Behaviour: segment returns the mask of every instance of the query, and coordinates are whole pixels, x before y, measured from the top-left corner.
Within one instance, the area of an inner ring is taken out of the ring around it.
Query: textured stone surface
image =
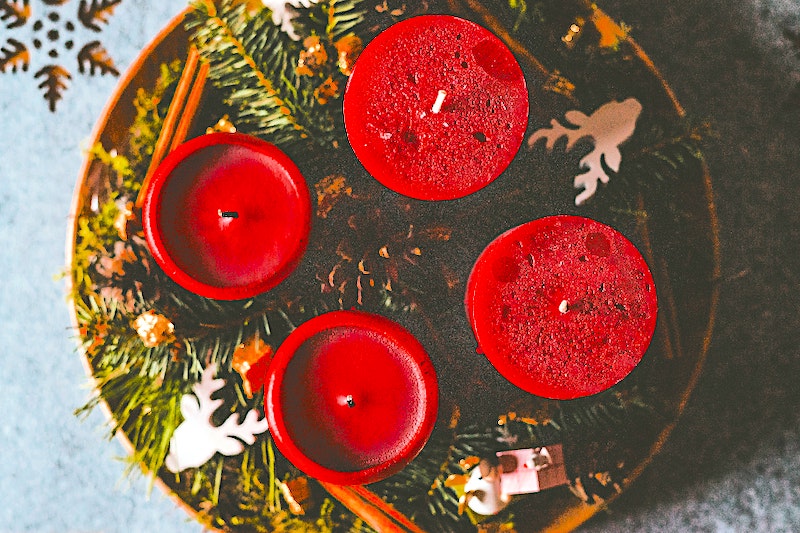
[[[797,531],[800,527],[800,389],[797,385],[800,357],[796,335],[800,328],[800,267],[800,216],[794,198],[800,149],[800,101],[790,102],[790,95],[800,81],[800,52],[784,34],[800,33],[800,2],[796,0],[727,2],[719,0],[609,0],[602,4],[607,11],[631,25],[634,36],[660,68],[691,116],[710,118],[718,135],[705,152],[713,177],[721,229],[723,263],[720,306],[713,340],[704,373],[682,419],[662,452],[627,494],[613,505],[611,515],[596,518],[582,531]]]
[[[119,79],[111,76],[88,76],[79,74],[75,61],[75,48],[68,55],[62,46],[59,59],[73,75],[55,114],[49,111],[32,75],[50,58],[33,50],[29,72],[0,73],[0,234],[0,343],[4,348],[0,361],[0,496],[0,532],[34,531],[43,532],[201,531],[171,500],[155,488],[148,502],[146,481],[142,477],[124,478],[124,463],[115,459],[125,454],[118,441],[107,442],[104,416],[97,410],[83,422],[72,414],[89,398],[85,374],[73,342],[63,283],[53,280],[65,267],[64,244],[73,189],[82,163],[81,144],[85,142]],[[75,31],[76,49],[89,40],[101,39],[120,70],[124,70],[167,21],[186,5],[184,0],[152,2],[122,2],[99,34],[80,27]],[[50,8],[37,0],[30,3],[34,19],[54,10],[74,20],[78,1]],[[27,26],[8,31],[0,25],[0,43],[10,36],[32,45],[33,31],[30,21]]]
[[[584,532],[621,531],[800,531],[800,352],[796,335],[800,328],[800,211],[795,206],[800,139],[800,103],[790,104],[790,93],[800,82],[800,51],[785,34],[800,34],[800,0],[604,0],[600,5],[633,28],[633,34],[663,72],[691,116],[711,119],[718,134],[706,151],[713,177],[722,232],[723,280],[717,326],[704,374],[675,432],[653,464],[611,510],[582,528]],[[38,64],[24,75],[0,74],[0,318],[3,354],[0,358],[0,493],[4,497],[0,512],[0,531],[201,531],[157,489],[147,501],[145,480],[121,481],[124,465],[112,459],[124,452],[116,442],[106,443],[99,411],[82,422],[71,413],[87,399],[84,374],[71,339],[63,286],[52,279],[65,265],[63,249],[71,195],[82,159],[78,146],[86,138],[118,79],[110,77],[90,77],[76,73],[74,49],[67,58],[74,75],[56,114],[49,114],[32,78]],[[185,5],[183,0],[139,2],[123,1],[100,34],[76,30],[76,39],[101,39],[122,71],[168,19]],[[77,1],[58,9],[75,11]],[[32,8],[43,10],[44,2],[33,1]]]

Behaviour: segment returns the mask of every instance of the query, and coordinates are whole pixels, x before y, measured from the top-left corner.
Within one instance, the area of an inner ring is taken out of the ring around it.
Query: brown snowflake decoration
[[[5,36],[5,42],[0,42],[0,73],[12,73],[27,72],[33,64],[36,69],[34,76],[51,112],[55,111],[58,103],[72,78],[71,69],[60,60],[63,56],[77,49],[75,59],[79,74],[119,76],[119,72],[112,59],[99,40],[93,39],[93,34],[102,32],[102,25],[107,23],[115,8],[123,0],[81,0],[75,13],[69,14],[65,13],[68,0],[41,0],[41,11],[32,9],[30,0],[0,0],[0,21],[12,36]]]

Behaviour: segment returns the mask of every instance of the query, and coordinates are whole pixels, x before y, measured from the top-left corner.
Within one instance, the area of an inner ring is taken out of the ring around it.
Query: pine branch
[[[323,146],[338,146],[344,135],[342,111],[339,103],[346,79],[337,64],[338,53],[333,47],[334,41],[361,21],[361,12],[357,10],[358,0],[339,2],[329,0],[300,10],[295,20],[305,35],[314,35],[323,38],[323,45],[332,49],[325,54],[326,62],[309,75],[298,74],[302,47],[273,23],[270,11],[265,9],[250,17],[243,5],[235,6],[228,0],[224,0],[219,8],[208,2],[198,2],[186,25],[203,56],[212,66],[208,77],[223,91],[227,103],[239,110],[234,120],[240,131],[260,136],[284,148],[309,140]]]
[[[57,102],[63,98],[62,92],[67,88],[66,80],[71,79],[71,76],[67,70],[57,65],[50,65],[44,67],[37,72],[34,77],[37,78],[44,77],[43,81],[37,87],[45,90],[44,97],[49,103],[49,108],[51,112],[55,112]]]
[[[475,424],[450,430],[438,427],[418,457],[399,473],[370,487],[427,530],[435,532],[453,532],[472,531],[473,526],[466,517],[458,514],[458,498],[455,492],[446,482],[452,476],[460,476],[468,473],[462,462],[469,457],[492,457],[501,450],[532,448],[578,440],[605,442],[613,435],[632,430],[640,431],[645,425],[659,419],[654,409],[636,392],[623,394],[611,390],[582,400],[567,402],[548,402],[548,406],[555,409],[553,417],[539,420],[509,415],[500,417],[497,425],[485,427]]]
[[[478,455],[477,450],[491,449],[493,441],[488,434],[468,435],[459,434],[448,428],[437,428],[420,454],[399,473],[375,485],[370,488],[427,531],[436,532],[466,532],[475,530],[467,517],[458,513],[458,497],[453,489],[444,483],[452,475],[463,475],[467,471],[458,463],[467,456]]]
[[[309,103],[298,89],[298,81],[289,60],[289,49],[294,43],[274,25],[265,9],[250,20],[246,15],[244,6],[234,7],[226,0],[218,10],[213,5],[203,2],[195,3],[193,13],[188,17],[187,27],[205,60],[211,64],[209,78],[225,92],[227,102],[238,109],[237,127],[266,138],[279,145],[289,144],[309,136],[308,126],[300,115]]]
[[[92,41],[85,45],[79,52],[77,56],[78,67],[81,74],[85,73],[88,66],[89,74],[93,76],[97,70],[102,75],[109,73],[115,76],[119,76],[119,72],[116,68],[111,58],[108,54],[106,50],[99,41]]]
[[[700,175],[703,159],[702,146],[711,129],[708,123],[695,124],[679,122],[665,126],[654,125],[642,132],[636,146],[623,147],[623,159],[618,174],[608,169],[610,180],[604,189],[598,203],[609,205],[618,204],[617,212],[635,212],[637,193],[658,193],[663,187],[678,187],[680,182],[694,179]]]
[[[0,0],[0,21],[4,21],[8,29],[11,29],[22,26],[27,22],[31,14],[31,9],[29,5],[29,0]]]
[[[113,13],[114,9],[123,0],[91,0],[91,3],[87,0],[81,0],[78,10],[78,18],[86,28],[96,32],[100,32],[102,28],[100,26],[101,23],[107,24],[110,17]]]
[[[365,11],[361,7],[363,0],[324,0],[306,10],[301,11],[298,17],[293,22],[304,35],[314,35],[325,37],[330,44],[350,33],[364,20]]]
[[[703,159],[701,147],[703,141],[710,131],[710,126],[707,122],[697,125],[681,125],[671,131],[664,132],[660,128],[656,128],[655,134],[660,139],[634,153],[628,162],[630,164],[632,173],[640,173],[648,169],[650,175],[657,180],[662,181],[679,179],[685,174],[684,170],[689,165],[695,165]]]
[[[129,459],[129,473],[143,463],[153,475],[160,470],[168,452],[170,438],[182,419],[180,412],[180,399],[188,390],[188,383],[178,376],[169,376],[165,379],[155,380],[150,376],[138,372],[136,366],[106,367],[95,368],[94,374],[99,393],[84,406],[76,411],[77,415],[86,414],[99,404],[101,400],[106,402],[111,410],[114,422],[110,429],[109,438],[119,431],[123,431],[134,446],[135,452]]]
[[[5,72],[10,66],[12,74],[16,72],[20,69],[27,72],[30,61],[30,54],[26,46],[21,42],[10,37],[7,41],[7,46],[0,48],[0,72]]]

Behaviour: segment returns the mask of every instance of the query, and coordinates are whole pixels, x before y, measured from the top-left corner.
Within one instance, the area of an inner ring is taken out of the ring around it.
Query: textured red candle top
[[[437,413],[438,393],[435,371],[421,344],[403,328],[383,317],[347,311],[324,314],[302,325],[281,345],[270,368],[265,406],[273,435],[279,448],[294,464],[309,474],[324,480],[346,483],[361,483],[375,481],[400,469],[422,449],[433,427]]]
[[[242,135],[212,134],[190,141],[171,154],[159,168],[144,207],[146,233],[152,252],[164,270],[179,283],[189,289],[209,297],[231,299],[248,297],[268,289],[280,282],[295,266],[306,246],[310,224],[310,197],[304,181],[297,168],[286,155],[270,144]]]
[[[480,256],[470,277],[467,293],[468,311],[480,348],[500,372],[514,384],[532,393],[551,398],[568,399],[597,393],[613,385],[629,374],[640,361],[650,342],[656,324],[657,304],[655,288],[649,269],[637,249],[617,231],[601,223],[580,217],[556,216],[537,220],[510,230],[492,242]]]
[[[453,199],[472,193],[489,184],[503,171],[519,149],[527,125],[528,113],[528,95],[523,74],[511,52],[497,37],[481,26],[452,16],[433,15],[413,18],[394,25],[376,37],[360,55],[349,81],[344,98],[345,123],[350,143],[362,164],[376,179],[394,191],[416,198],[431,200]]]

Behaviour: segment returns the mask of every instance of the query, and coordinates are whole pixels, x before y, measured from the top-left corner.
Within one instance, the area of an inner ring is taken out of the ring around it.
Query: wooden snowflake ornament
[[[74,17],[67,14],[66,0],[44,0],[46,12],[42,13],[27,0],[0,0],[0,27],[17,35],[19,39],[9,36],[0,45],[0,73],[9,73],[27,72],[30,66],[44,59],[45,64],[35,72],[34,79],[48,104],[51,112],[55,112],[57,104],[62,99],[72,77],[72,72],[60,58],[64,51],[72,51],[76,43],[76,33],[80,26],[93,32],[101,32],[103,25],[107,24],[115,8],[123,0],[83,0],[77,7]],[[109,74],[115,76],[120,75],[112,58],[99,40],[92,40],[83,46],[77,54],[78,73],[92,76]]]
[[[578,110],[573,110],[565,112],[565,118],[568,123],[576,128],[564,127],[555,118],[551,122],[551,127],[537,130],[528,140],[528,144],[531,148],[541,139],[546,139],[546,149],[552,150],[557,140],[563,137],[567,138],[566,152],[570,150],[579,139],[590,137],[594,143],[594,149],[580,161],[580,168],[587,171],[574,178],[574,188],[582,190],[575,199],[575,205],[581,205],[597,191],[597,182],[608,183],[609,178],[604,169],[604,164],[613,171],[618,173],[622,158],[619,146],[633,135],[637,120],[642,110],[642,104],[634,98],[629,98],[621,102],[612,101],[603,105],[589,116]]]
[[[170,441],[169,452],[164,464],[172,473],[203,465],[217,453],[229,456],[237,455],[244,450],[244,443],[253,444],[256,440],[255,436],[264,432],[268,429],[267,419],[260,417],[255,409],[249,411],[240,424],[237,412],[229,416],[221,426],[214,426],[211,419],[212,415],[222,404],[224,400],[211,398],[212,394],[225,386],[225,380],[212,378],[216,371],[216,364],[211,364],[204,371],[200,382],[196,383],[192,389],[195,394],[186,394],[181,399],[181,410],[184,420],[176,429]]]

